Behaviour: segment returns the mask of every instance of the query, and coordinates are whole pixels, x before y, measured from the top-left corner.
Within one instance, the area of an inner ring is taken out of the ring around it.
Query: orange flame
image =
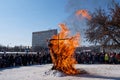
[[[59,25],[61,29],[61,30],[59,34],[53,36],[51,40],[49,42],[50,54],[52,59],[53,65],[53,69],[55,69],[63,72],[67,74],[76,74],[80,73],[80,71],[74,68],[74,66],[77,62],[75,59],[74,52],[76,47],[80,45],[79,44],[80,35],[78,32],[75,36],[69,37],[69,32],[70,32],[68,28],[67,28],[65,24],[61,24]]]
[[[91,18],[91,17],[88,12],[87,10],[78,10],[77,12],[76,10],[76,14],[77,16],[81,15],[86,18],[90,20]]]

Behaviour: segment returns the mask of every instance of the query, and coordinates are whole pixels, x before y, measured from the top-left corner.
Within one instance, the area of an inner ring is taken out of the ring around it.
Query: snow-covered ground
[[[0,69],[0,80],[120,80],[120,65],[104,65],[106,64],[100,65],[99,64],[93,65],[88,65],[78,64],[77,63],[76,68],[80,68],[79,69],[87,71],[87,74],[71,75],[67,76],[69,75],[64,75],[64,74],[58,71],[52,70],[51,71],[52,64],[47,64],[45,65],[39,65],[29,66],[10,68],[4,69]]]

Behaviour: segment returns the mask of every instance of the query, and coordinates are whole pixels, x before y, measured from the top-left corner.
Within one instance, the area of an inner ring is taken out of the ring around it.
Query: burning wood
[[[75,36],[69,37],[69,31],[65,25],[66,24],[60,24],[60,26],[61,30],[59,34],[53,36],[51,40],[49,40],[49,45],[48,45],[50,49],[50,54],[52,59],[53,65],[52,69],[58,70],[63,72],[67,74],[76,74],[80,73],[80,71],[74,68],[74,64],[78,63],[77,62],[75,59],[74,52],[77,46],[79,46],[79,43],[80,35],[78,32]]]

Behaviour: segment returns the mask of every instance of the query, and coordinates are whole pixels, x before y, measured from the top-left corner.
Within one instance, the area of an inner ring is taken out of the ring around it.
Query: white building
[[[32,35],[32,47],[34,51],[36,49],[34,48],[40,47],[47,48],[48,46],[47,40],[51,38],[52,36],[57,34],[57,29],[54,29],[45,31],[33,32]]]

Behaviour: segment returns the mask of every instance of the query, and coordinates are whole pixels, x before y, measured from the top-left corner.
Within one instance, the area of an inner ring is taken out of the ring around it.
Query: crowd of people
[[[11,67],[19,66],[23,66],[32,65],[38,64],[42,65],[40,64],[45,64],[52,63],[52,61],[49,53],[39,53],[39,52],[36,54],[1,54],[0,57],[0,68]],[[76,53],[75,55],[76,61],[77,59],[78,64],[120,64],[120,53],[98,53],[86,52],[82,52],[80,53]]]
[[[21,66],[33,65],[38,64],[45,64],[53,62],[51,60],[50,54],[39,54],[39,52],[36,54],[2,54],[0,57],[0,68],[10,67]]]
[[[83,52],[79,54],[76,54],[76,58],[78,62],[78,63],[85,64],[120,64],[120,53],[99,53],[87,52]]]

